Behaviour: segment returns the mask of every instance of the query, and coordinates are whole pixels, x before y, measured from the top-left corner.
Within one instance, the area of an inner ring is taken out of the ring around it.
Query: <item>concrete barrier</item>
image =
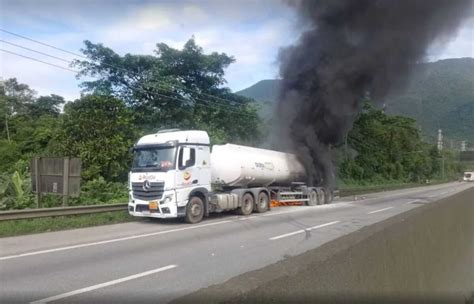
[[[255,271],[250,272],[234,278],[224,283],[206,288],[176,300],[175,303],[323,303],[472,303],[474,293],[474,189],[473,188],[434,203],[427,204],[374,225],[367,227],[326,244],[318,248]]]

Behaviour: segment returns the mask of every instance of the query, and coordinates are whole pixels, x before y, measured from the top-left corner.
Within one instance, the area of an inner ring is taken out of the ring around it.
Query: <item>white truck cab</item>
[[[163,130],[155,134],[147,135],[141,138],[134,147],[134,156],[131,171],[129,175],[129,213],[134,216],[139,216],[159,218],[173,218],[185,216],[187,203],[193,192],[198,192],[202,200],[206,199],[205,195],[211,190],[210,145],[208,134],[204,131],[195,131]],[[194,205],[194,213],[199,215],[202,211],[195,208],[203,208],[203,204]]]

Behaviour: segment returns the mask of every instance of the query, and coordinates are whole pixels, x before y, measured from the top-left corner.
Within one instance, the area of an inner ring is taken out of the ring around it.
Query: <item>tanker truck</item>
[[[160,131],[140,138],[133,148],[133,162],[129,177],[129,197],[128,210],[130,215],[139,217],[168,218],[183,217],[187,223],[197,223],[210,213],[234,210],[240,215],[248,215],[254,212],[262,213],[269,210],[272,202],[277,204],[291,202],[313,206],[331,202],[333,193],[323,188],[305,184],[305,169],[293,154],[231,144],[215,145],[211,148],[208,134],[204,131],[190,130],[186,131],[173,129]]]

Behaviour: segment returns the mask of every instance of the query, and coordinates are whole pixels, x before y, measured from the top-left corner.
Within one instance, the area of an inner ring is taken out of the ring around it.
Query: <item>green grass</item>
[[[111,212],[108,212],[92,214],[65,216],[49,217],[33,219],[12,220],[0,221],[0,237],[14,236],[28,234],[54,231],[71,229],[110,224],[111,224],[133,221],[137,219],[129,215],[127,211],[115,211]]]
[[[346,196],[357,195],[375,192],[388,191],[401,189],[410,188],[440,184],[450,182],[455,180],[433,180],[428,183],[397,183],[397,182],[385,184],[360,185],[346,185],[339,188],[341,197]]]

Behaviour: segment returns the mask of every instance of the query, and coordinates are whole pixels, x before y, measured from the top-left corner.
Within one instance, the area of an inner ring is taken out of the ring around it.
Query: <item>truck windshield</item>
[[[134,152],[133,162],[132,167],[132,171],[144,172],[145,171],[166,171],[174,167],[175,153],[175,147],[153,147],[155,148],[136,149]]]

